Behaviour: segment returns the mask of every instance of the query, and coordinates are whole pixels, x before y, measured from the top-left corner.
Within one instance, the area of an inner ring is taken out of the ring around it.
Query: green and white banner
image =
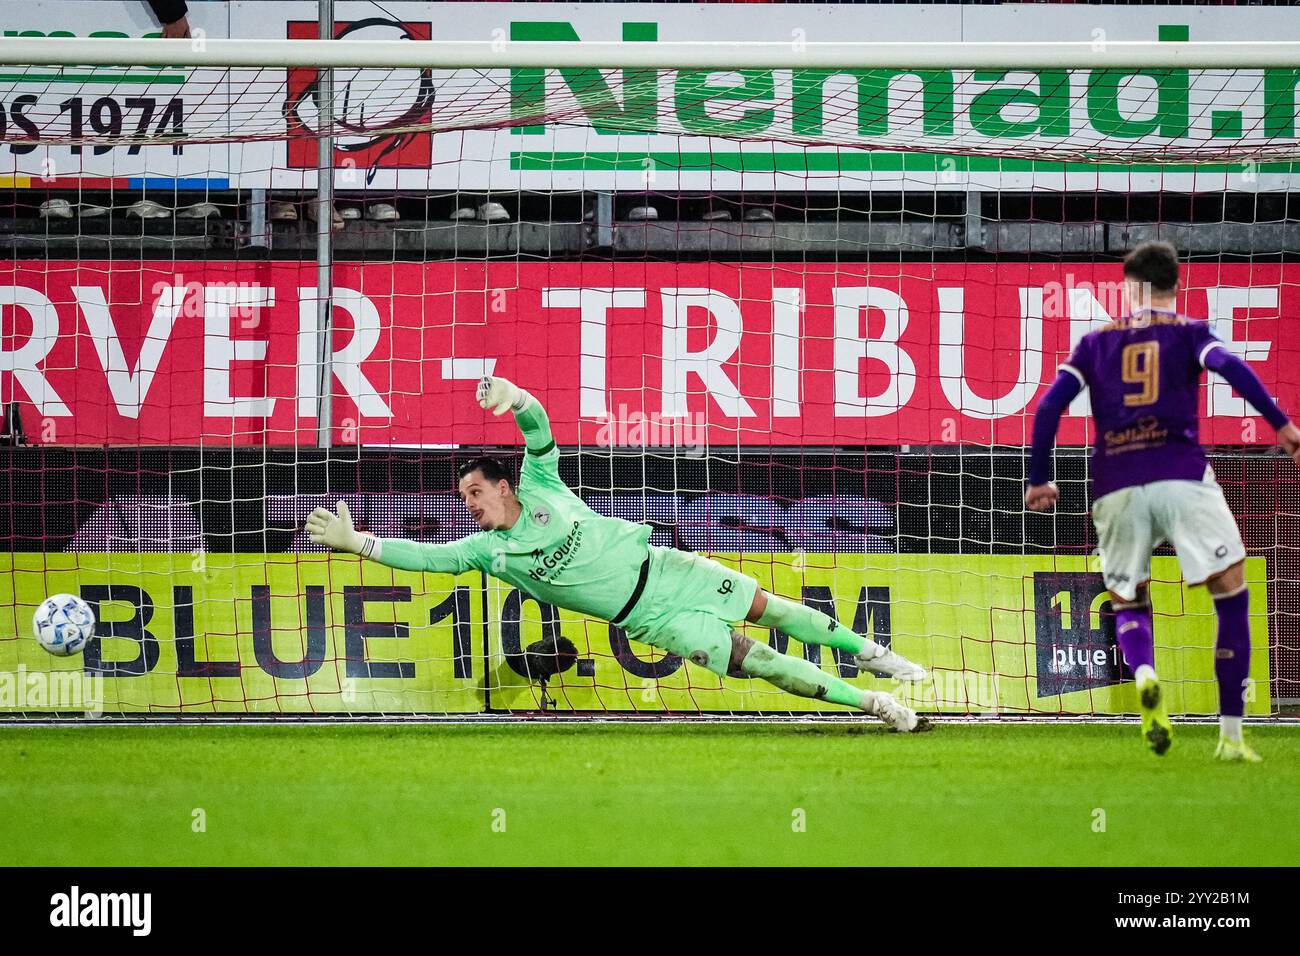
[[[1300,39],[1300,20],[1288,7],[822,4],[428,3],[343,1],[335,4],[338,40],[493,41],[501,58],[477,71],[337,70],[334,112],[347,131],[338,137],[337,185],[343,189],[967,190],[971,189],[1258,190],[1294,188],[1299,66],[1267,70],[1105,69],[972,70],[961,67],[914,70],[814,69],[521,69],[508,66],[512,41],[764,41],[799,46],[822,41],[1076,41],[1102,48],[1115,41],[1259,40]],[[318,80],[312,68],[249,70],[22,68],[0,76],[0,97],[15,136],[12,185],[183,180],[189,188],[313,187]],[[38,0],[7,6],[0,19],[5,35],[143,35],[157,28],[143,4]],[[198,38],[316,38],[315,2],[194,1],[189,20]],[[107,144],[132,131],[226,141],[186,146]],[[104,146],[67,144],[70,135],[106,139]]]

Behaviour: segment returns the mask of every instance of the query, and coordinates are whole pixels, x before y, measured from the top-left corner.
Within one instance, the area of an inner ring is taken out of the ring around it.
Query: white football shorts
[[[1120,489],[1094,501],[1092,515],[1097,530],[1103,577],[1106,588],[1129,602],[1136,598],[1138,587],[1151,579],[1151,551],[1163,542],[1169,542],[1176,552],[1184,578],[1192,585],[1199,585],[1247,557],[1240,532],[1211,469],[1207,468],[1203,481],[1165,480]]]

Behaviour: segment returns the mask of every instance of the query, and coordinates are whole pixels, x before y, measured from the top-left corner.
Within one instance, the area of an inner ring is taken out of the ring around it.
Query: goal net
[[[920,710],[949,715],[1097,716],[1135,712],[1135,693],[1116,644],[1088,513],[1087,395],[1063,418],[1055,466],[1062,499],[1052,515],[1027,514],[1022,498],[1033,409],[1075,340],[1123,312],[1119,258],[1145,238],[1171,239],[1185,258],[1181,304],[1252,366],[1285,409],[1300,409],[1300,230],[1295,202],[1300,45],[1196,42],[1045,44],[670,43],[631,18],[608,43],[581,42],[577,24],[529,19],[480,44],[434,41],[427,18],[338,20],[333,44],[277,3],[269,27],[236,3],[229,34],[261,40],[0,40],[0,131],[5,145],[0,400],[4,406],[0,578],[0,715],[747,715],[843,712],[748,679],[723,678],[480,574],[415,574],[322,552],[302,530],[311,509],[347,503],[360,528],[380,536],[448,543],[478,530],[456,495],[456,468],[486,451],[518,468],[521,435],[473,400],[481,374],[506,375],[542,401],[563,451],[560,474],[594,511],[652,524],[651,543],[705,553],[927,666],[933,678],[910,688],[860,674],[848,656],[748,624],[742,631],[864,687],[892,690]],[[1253,651],[1248,714],[1275,714],[1300,695],[1300,485],[1264,421],[1212,375],[1204,385],[1202,437],[1247,542]],[[1153,561],[1156,645],[1173,712],[1216,713],[1213,605],[1164,548]],[[30,636],[33,607],[53,593],[77,593],[96,609],[98,633],[79,657],[52,658]],[[464,4],[475,36],[493,36],[478,5]],[[714,41],[740,13],[707,20]],[[317,179],[323,139],[332,173]]]

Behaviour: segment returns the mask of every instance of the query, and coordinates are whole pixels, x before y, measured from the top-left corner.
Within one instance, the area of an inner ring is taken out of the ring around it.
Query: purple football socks
[[[1152,607],[1149,603],[1122,608],[1116,612],[1116,629],[1118,642],[1126,662],[1135,676],[1139,667],[1145,665],[1154,669],[1154,649]]]
[[[1244,588],[1232,596],[1215,599],[1215,607],[1218,618],[1218,635],[1215,653],[1215,671],[1219,687],[1221,716],[1240,718],[1244,713],[1244,699],[1250,664],[1250,645],[1248,607],[1248,590]]]

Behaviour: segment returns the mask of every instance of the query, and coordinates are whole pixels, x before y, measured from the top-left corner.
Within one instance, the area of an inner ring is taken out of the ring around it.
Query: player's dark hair
[[[485,480],[494,484],[504,479],[513,491],[514,485],[513,477],[500,460],[487,456],[482,456],[467,461],[458,468],[458,479],[462,479],[476,471],[481,472]]]
[[[1139,244],[1124,258],[1123,271],[1125,278],[1145,283],[1156,293],[1171,294],[1177,289],[1179,278],[1178,252],[1171,243],[1159,240],[1152,240]]]

